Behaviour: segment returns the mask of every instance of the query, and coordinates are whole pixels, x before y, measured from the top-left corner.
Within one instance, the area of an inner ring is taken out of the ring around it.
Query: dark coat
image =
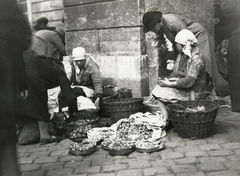
[[[240,96],[239,92],[240,88],[240,81],[239,83],[240,77],[240,69],[239,71],[240,65],[240,28],[237,28],[232,34],[229,39],[228,54],[228,78],[230,90],[231,104],[233,113],[234,112],[240,112]]]
[[[18,5],[15,0],[2,0],[0,4],[0,67],[0,124],[0,134],[1,142],[3,138],[10,140],[9,133],[15,133],[15,114],[14,116],[15,108],[15,100],[20,90],[27,90],[27,78],[22,54],[24,50],[28,48],[30,43],[31,33],[30,29],[25,19],[18,8]]]

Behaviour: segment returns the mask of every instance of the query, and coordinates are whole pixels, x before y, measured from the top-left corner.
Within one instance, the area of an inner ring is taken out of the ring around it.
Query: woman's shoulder
[[[204,64],[204,61],[203,56],[198,47],[195,47],[193,51],[192,52],[192,56],[191,60],[196,63],[196,62],[200,64]]]

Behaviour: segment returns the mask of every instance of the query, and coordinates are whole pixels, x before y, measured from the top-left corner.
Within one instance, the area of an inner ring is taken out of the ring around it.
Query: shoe
[[[44,145],[56,142],[60,142],[62,139],[62,137],[56,137],[50,136],[50,138],[41,138],[39,142],[39,145]]]

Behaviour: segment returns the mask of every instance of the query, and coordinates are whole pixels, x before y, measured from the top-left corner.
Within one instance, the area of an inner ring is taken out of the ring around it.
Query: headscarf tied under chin
[[[184,45],[183,50],[182,48],[183,53],[191,58],[192,54],[191,56],[191,45],[197,44],[197,40],[193,33],[190,30],[184,29],[177,33],[177,34],[175,38],[175,42],[179,43],[183,45]]]

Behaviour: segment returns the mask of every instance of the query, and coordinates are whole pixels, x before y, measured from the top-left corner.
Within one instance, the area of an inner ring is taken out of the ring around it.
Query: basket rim
[[[116,99],[110,99],[105,101],[104,104],[111,105],[115,105],[126,104],[139,102],[143,102],[143,98],[120,98]]]
[[[219,107],[218,103],[212,101],[206,100],[189,100],[187,101],[181,101],[171,104],[167,105],[166,108],[167,110],[171,110],[172,111],[181,113],[182,112],[189,114],[202,114],[212,112],[218,109],[219,109]],[[169,107],[174,104],[178,104],[182,105],[183,103],[181,102],[195,102],[193,103],[198,102],[205,102],[213,104],[214,106],[211,110],[201,111],[194,112],[182,110],[170,109]]]

